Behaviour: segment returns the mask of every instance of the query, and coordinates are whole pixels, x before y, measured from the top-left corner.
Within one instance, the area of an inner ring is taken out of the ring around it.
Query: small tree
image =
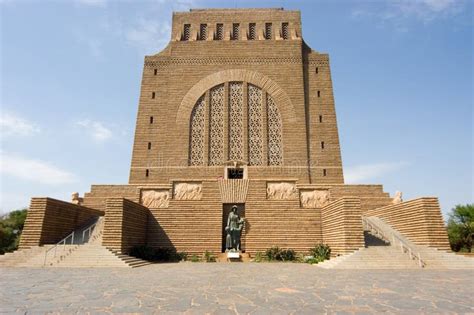
[[[453,208],[449,214],[448,224],[447,227],[448,235],[451,247],[453,251],[466,251],[471,252],[472,248],[473,241],[474,225],[474,204],[469,204],[465,205],[458,205],[454,208]]]
[[[0,254],[16,250],[18,246],[20,236],[23,228],[27,213],[26,208],[21,210],[16,210],[11,212],[2,218],[0,220]]]

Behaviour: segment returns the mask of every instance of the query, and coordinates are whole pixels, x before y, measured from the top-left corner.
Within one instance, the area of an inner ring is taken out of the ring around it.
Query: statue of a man
[[[239,216],[237,212],[238,207],[235,205],[233,205],[231,211],[228,216],[227,225],[225,229],[227,233],[226,242],[226,247],[227,249],[231,248],[237,251],[240,251],[241,232],[244,226],[245,220]]]

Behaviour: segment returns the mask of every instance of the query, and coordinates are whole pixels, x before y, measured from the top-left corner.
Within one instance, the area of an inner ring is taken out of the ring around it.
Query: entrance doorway
[[[236,204],[232,203],[232,204],[228,203],[230,204],[223,204],[222,228],[222,243],[221,250],[222,248],[222,253],[224,253],[226,249],[226,240],[227,234],[225,230],[226,227],[229,214],[231,212],[232,206],[236,205],[238,207],[237,212],[238,215],[245,218],[245,204],[241,203]],[[245,252],[245,242],[246,228],[244,224],[244,227],[241,233],[241,244],[240,248],[241,252]]]

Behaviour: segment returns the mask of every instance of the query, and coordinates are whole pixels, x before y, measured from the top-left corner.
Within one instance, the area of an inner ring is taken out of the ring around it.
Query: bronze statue
[[[226,240],[226,250],[232,249],[230,250],[240,251],[241,236],[241,232],[244,226],[245,220],[238,215],[237,211],[238,207],[235,205],[233,205],[231,211],[228,216],[227,225],[225,229],[227,233]]]

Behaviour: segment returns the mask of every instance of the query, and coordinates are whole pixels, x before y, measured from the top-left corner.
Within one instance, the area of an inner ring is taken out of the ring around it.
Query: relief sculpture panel
[[[174,186],[174,199],[179,200],[201,200],[202,196],[202,183],[190,182],[181,182],[179,183],[175,183]]]
[[[169,204],[169,190],[165,189],[161,189],[159,190],[144,190],[142,191],[141,200],[142,205],[143,205],[148,208],[167,208]]]
[[[296,187],[295,183],[289,182],[268,182],[267,185],[267,199],[274,200],[294,200],[298,198],[297,188]]]
[[[304,191],[300,191],[300,198],[301,204],[303,208],[321,208],[325,206],[329,203],[329,199],[330,195],[328,190],[308,190]]]

